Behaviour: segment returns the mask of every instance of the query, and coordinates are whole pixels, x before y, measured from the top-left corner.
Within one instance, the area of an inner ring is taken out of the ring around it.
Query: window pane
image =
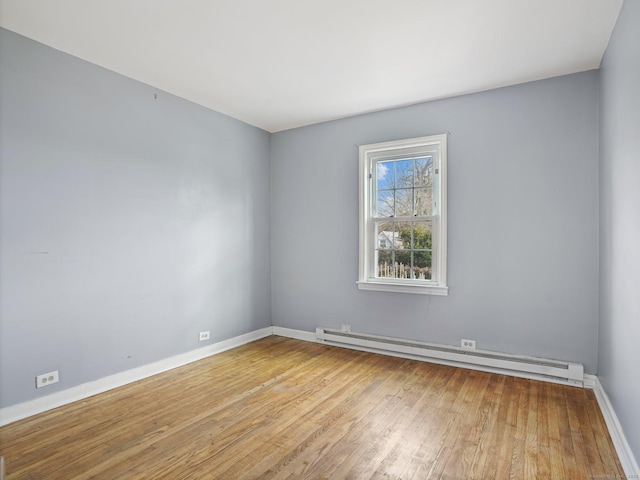
[[[376,222],[376,232],[377,236],[376,249],[392,249],[394,246],[394,240],[396,236],[394,231],[393,222]]]
[[[433,186],[433,157],[424,157],[422,158],[417,158],[415,161],[415,186]]]
[[[395,274],[396,278],[411,278],[411,257],[412,255],[411,251],[405,250],[401,251],[395,251]]]
[[[429,216],[433,214],[433,187],[423,187],[421,188],[415,188],[415,215],[422,216]]]
[[[385,162],[377,162],[376,167],[376,180],[377,190],[390,189],[394,188],[394,161],[387,161]]]
[[[411,249],[412,222],[394,222],[394,233],[395,243],[394,245],[396,249]]]
[[[423,222],[413,222],[413,243],[412,245],[413,249],[432,249],[432,226],[430,221]]]
[[[396,200],[395,204],[396,208],[395,213],[396,216],[413,216],[413,189],[397,189],[396,192]]]
[[[383,191],[379,191],[377,195],[377,200],[376,207],[377,211],[375,216],[380,217],[390,217],[394,216],[394,194],[393,190],[387,190]]]
[[[413,159],[407,160],[401,160],[395,161],[395,175],[396,179],[395,186],[397,188],[409,188],[413,187]]]
[[[393,256],[393,252],[389,250],[380,250],[376,252],[377,256],[377,268],[376,277],[389,278],[394,277]]]
[[[413,254],[413,265],[411,278],[418,279],[430,280],[432,277],[432,251],[414,251]]]

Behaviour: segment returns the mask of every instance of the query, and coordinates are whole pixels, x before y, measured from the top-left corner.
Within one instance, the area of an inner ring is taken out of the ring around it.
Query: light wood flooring
[[[558,479],[625,478],[592,391],[583,389],[390,357],[272,336],[170,371],[0,428],[0,454],[5,457],[7,480],[140,479],[481,479]]]

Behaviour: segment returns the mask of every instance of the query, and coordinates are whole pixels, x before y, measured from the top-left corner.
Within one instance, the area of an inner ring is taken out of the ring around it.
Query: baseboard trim
[[[596,388],[596,378],[598,378],[594,375],[588,374],[584,374],[584,378],[583,383],[584,388],[592,389],[592,390]]]
[[[55,408],[87,398],[100,393],[179,367],[271,335],[273,334],[273,327],[267,327],[258,330],[194,350],[109,376],[42,397],[0,409],[0,427],[14,422]]]
[[[593,388],[595,396],[603,416],[613,443],[626,476],[626,478],[640,478],[640,468],[627,441],[620,423],[613,407],[600,381],[597,376],[588,375],[593,383]]]
[[[317,342],[315,332],[310,332],[281,327],[273,326],[273,334],[275,335],[312,342]]]

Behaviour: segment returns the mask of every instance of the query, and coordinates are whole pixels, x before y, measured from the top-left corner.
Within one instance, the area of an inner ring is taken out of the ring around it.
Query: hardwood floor
[[[548,479],[625,478],[594,396],[590,390],[467,370],[355,351],[273,336],[144,380],[0,428],[0,454],[5,456],[7,480],[151,479]]]

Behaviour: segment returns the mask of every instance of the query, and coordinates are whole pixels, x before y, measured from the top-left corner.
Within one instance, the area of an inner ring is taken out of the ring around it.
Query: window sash
[[[411,154],[393,155],[380,156],[370,155],[367,160],[369,173],[369,191],[371,195],[369,199],[369,216],[379,218],[375,215],[378,211],[378,192],[392,192],[394,196],[394,216],[395,216],[398,203],[397,200],[397,191],[411,190],[412,197],[411,201],[412,215],[415,216],[416,198],[416,191],[431,189],[431,194],[432,202],[431,211],[432,215],[438,215],[440,206],[440,183],[441,179],[440,174],[440,148],[432,148],[428,149],[412,148]],[[393,161],[395,166],[395,162],[406,160],[415,161],[426,157],[431,159],[432,165],[432,180],[430,186],[424,185],[416,185],[414,177],[411,187],[406,187],[398,188],[395,184],[395,171],[394,174],[394,184],[393,188],[378,189],[377,181],[378,164],[385,162]],[[420,216],[426,216],[423,214],[417,214]]]
[[[428,285],[434,285],[439,284],[439,249],[438,240],[439,218],[436,216],[426,216],[424,217],[371,217],[368,226],[368,281],[377,282],[386,282],[390,281],[413,284]],[[400,278],[396,277],[381,277],[377,275],[378,266],[376,260],[376,254],[380,250],[377,245],[378,235],[376,231],[376,224],[385,221],[396,221],[400,222],[407,221],[419,223],[421,221],[431,221],[432,243],[431,249],[409,248],[400,249],[398,248],[382,249],[388,250],[407,252],[419,252],[431,250],[431,279]]]

